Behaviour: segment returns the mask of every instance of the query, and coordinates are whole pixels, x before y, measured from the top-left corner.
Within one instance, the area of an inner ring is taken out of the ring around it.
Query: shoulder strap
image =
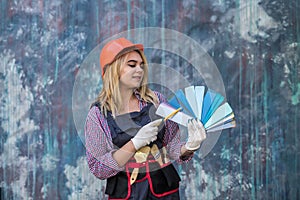
[[[101,106],[100,102],[95,101],[95,102],[92,103],[90,107],[90,109],[94,106],[95,106],[100,110],[101,110],[100,107]]]

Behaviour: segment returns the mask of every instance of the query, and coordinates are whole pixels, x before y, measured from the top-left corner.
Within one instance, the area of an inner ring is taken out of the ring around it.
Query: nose
[[[137,72],[143,72],[145,70],[143,68],[139,63],[136,67]]]

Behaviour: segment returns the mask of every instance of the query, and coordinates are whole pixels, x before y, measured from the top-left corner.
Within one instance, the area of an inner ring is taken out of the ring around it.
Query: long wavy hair
[[[141,98],[148,103],[152,103],[157,106],[159,102],[158,98],[152,90],[148,88],[148,69],[147,60],[143,52],[135,48],[129,48],[121,52],[117,57],[114,62],[106,66],[104,76],[102,77],[103,83],[103,87],[98,96],[96,100],[97,103],[100,104],[100,110],[107,118],[107,113],[109,110],[114,118],[123,107],[123,102],[121,98],[120,87],[119,89],[120,79],[120,73],[122,64],[127,60],[129,52],[135,51],[139,53],[144,63],[144,75],[140,87],[136,89],[140,94]]]

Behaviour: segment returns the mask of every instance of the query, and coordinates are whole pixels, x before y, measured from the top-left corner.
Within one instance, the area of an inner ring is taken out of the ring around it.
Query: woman
[[[192,156],[194,151],[198,149],[201,143],[206,137],[206,132],[201,122],[197,120],[191,120],[188,124],[188,138],[186,143],[182,144],[180,141],[180,135],[178,132],[178,125],[168,120],[165,122],[157,116],[155,114],[156,107],[167,100],[159,93],[150,90],[147,85],[148,68],[142,44],[134,44],[123,37],[109,42],[103,48],[100,55],[100,63],[102,71],[103,88],[94,104],[92,105],[87,117],[85,126],[86,146],[87,159],[90,170],[95,176],[101,179],[107,179],[106,192],[110,199],[179,199],[179,185],[180,179],[176,170],[170,160],[176,160],[180,162],[184,160],[189,160]]]

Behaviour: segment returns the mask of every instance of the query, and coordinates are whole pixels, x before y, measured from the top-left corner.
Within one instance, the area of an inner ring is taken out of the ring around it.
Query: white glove
[[[188,123],[188,139],[185,145],[186,149],[189,150],[195,150],[199,149],[201,144],[206,138],[206,131],[202,123],[197,119],[190,119]]]
[[[140,129],[137,133],[131,140],[132,141],[135,148],[137,150],[146,145],[149,144],[157,139],[158,130],[158,126],[161,124],[162,120],[163,119],[159,119],[157,120],[156,120],[147,124]]]

